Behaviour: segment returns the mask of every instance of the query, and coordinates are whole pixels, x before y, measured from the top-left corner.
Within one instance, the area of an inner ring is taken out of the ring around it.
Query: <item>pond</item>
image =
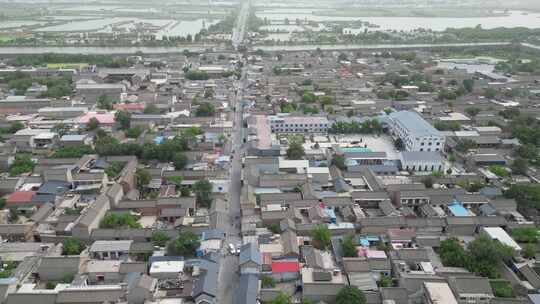
[[[277,20],[282,21],[286,18],[293,23],[296,19],[321,22],[328,21],[350,21],[359,20],[377,25],[379,30],[386,30],[409,31],[420,28],[436,31],[442,31],[448,28],[456,28],[473,27],[480,25],[485,29],[490,29],[500,27],[505,27],[509,28],[514,27],[540,28],[540,13],[528,13],[520,11],[511,11],[506,14],[501,16],[479,17],[466,18],[452,17],[453,18],[445,17],[348,17],[330,16],[314,15],[310,13],[267,13],[265,10],[257,13],[258,17],[270,20]]]

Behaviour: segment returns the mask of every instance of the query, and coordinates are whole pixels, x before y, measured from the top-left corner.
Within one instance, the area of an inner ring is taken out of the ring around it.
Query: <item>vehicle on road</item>
[[[235,246],[233,245],[235,244],[229,243],[228,246],[228,250],[230,254],[235,254],[236,250]]]

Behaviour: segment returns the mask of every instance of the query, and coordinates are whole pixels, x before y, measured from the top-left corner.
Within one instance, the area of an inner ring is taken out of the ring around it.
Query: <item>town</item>
[[[524,41],[485,44],[364,46],[359,48],[336,45],[285,48],[277,44],[267,48],[252,45],[260,34],[252,32],[251,1],[241,3],[224,47],[197,50],[178,48],[172,52],[80,53],[0,53],[0,303],[92,304],[111,303],[158,304],[181,303],[208,304],[281,304],[304,303],[369,304],[540,304],[540,169],[540,47]]]

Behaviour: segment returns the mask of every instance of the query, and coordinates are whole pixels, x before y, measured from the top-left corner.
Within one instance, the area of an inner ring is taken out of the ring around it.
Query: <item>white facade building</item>
[[[274,116],[270,116],[268,117],[272,133],[327,133],[330,123],[326,117],[321,117],[317,116],[313,117],[309,116]]]
[[[390,113],[390,126],[393,134],[398,137],[403,141],[404,146],[407,151],[419,151],[436,152],[444,150],[445,140],[445,136],[443,135],[430,124],[421,117],[418,113],[410,111],[402,111],[398,112]]]

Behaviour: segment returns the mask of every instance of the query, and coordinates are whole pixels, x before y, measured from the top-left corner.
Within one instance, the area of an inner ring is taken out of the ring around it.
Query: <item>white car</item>
[[[229,244],[228,245],[228,250],[230,254],[235,254],[236,250],[235,246],[233,246],[235,245],[231,243]]]

